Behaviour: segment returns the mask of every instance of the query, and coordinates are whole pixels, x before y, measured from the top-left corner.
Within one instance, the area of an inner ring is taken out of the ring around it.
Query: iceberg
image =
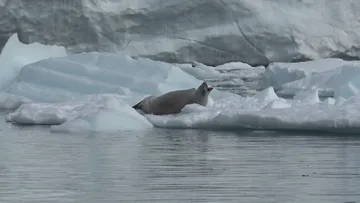
[[[66,47],[70,53],[91,52],[116,52],[131,56],[144,56],[157,60],[174,63],[183,63],[195,61],[214,66],[234,61],[240,61],[253,65],[266,65],[272,62],[289,62],[334,57],[341,57],[345,59],[352,59],[359,58],[360,36],[360,18],[358,14],[360,3],[352,0],[334,1],[303,1],[257,0],[204,0],[200,1],[186,0],[135,0],[105,0],[59,1],[37,0],[29,4],[28,0],[7,1],[3,0],[0,3],[1,16],[0,25],[0,49],[10,34],[18,32],[21,41],[25,43],[40,42],[44,44],[58,44]]]

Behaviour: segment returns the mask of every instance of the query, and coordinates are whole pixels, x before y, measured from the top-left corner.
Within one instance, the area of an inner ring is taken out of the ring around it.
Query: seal
[[[161,115],[172,114],[176,114],[180,113],[183,108],[184,107],[189,104],[193,104],[195,103],[204,106],[206,106],[208,102],[208,97],[213,88],[208,86],[207,82],[203,82],[197,89],[193,88],[189,89],[173,91],[166,93],[157,97],[155,96],[149,96],[145,98],[131,108],[143,110],[147,114]]]

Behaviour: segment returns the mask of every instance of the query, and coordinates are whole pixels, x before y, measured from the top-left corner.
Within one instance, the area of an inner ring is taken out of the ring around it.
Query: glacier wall
[[[232,61],[240,61],[255,65],[266,65],[275,61],[285,62],[332,57],[337,57],[347,59],[358,59],[360,44],[360,4],[358,0],[291,0],[140,0],[10,0],[0,0],[0,47],[2,47],[11,34],[17,32],[21,41],[25,43],[38,42],[46,44],[55,44],[65,46],[68,52],[73,53],[88,51],[119,52],[132,56],[145,56],[152,59],[178,63],[196,61],[209,65],[217,65]]]

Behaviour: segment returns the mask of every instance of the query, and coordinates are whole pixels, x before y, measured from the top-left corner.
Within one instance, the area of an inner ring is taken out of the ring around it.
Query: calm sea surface
[[[58,134],[50,133],[47,127],[19,127],[1,122],[0,129],[0,202],[8,203],[31,202],[37,203],[44,202],[82,202],[86,203],[111,202],[219,202],[256,202],[329,203],[360,202],[360,136],[354,135],[259,132],[218,132],[187,130],[170,130],[156,129],[143,132],[125,132],[114,134]]]

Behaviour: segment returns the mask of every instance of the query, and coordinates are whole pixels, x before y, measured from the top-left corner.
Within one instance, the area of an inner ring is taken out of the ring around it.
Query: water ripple
[[[335,203],[360,200],[360,138],[341,135],[323,136],[296,134],[287,134],[259,132],[237,133],[188,130],[174,130],[154,129],[143,133],[131,132],[108,135],[85,135],[51,134],[47,128],[35,127],[18,127],[1,123],[0,146],[0,202],[107,202],[257,202],[299,202]]]

